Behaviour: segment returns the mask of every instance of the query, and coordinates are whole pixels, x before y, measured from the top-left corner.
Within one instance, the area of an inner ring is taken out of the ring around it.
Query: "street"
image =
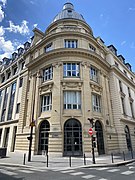
[[[125,166],[116,167],[112,167],[92,168],[67,168],[69,169],[62,168],[64,169],[57,168],[53,169],[47,168],[44,169],[39,167],[40,168],[28,167],[29,168],[21,167],[15,167],[1,166],[0,169],[0,179],[3,180],[32,180],[58,180],[83,180],[87,179],[96,180],[135,180],[135,163],[133,163]]]

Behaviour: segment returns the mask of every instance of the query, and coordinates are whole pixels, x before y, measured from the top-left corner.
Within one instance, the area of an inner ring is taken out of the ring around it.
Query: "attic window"
[[[72,13],[72,10],[68,10],[68,13]]]

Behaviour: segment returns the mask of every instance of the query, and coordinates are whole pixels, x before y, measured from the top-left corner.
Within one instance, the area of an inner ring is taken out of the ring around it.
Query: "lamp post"
[[[95,139],[95,138],[93,134],[91,135],[92,147],[92,158],[93,164],[96,164],[95,159],[95,154],[94,149],[95,143],[94,145]],[[92,118],[90,119],[89,117],[88,120],[90,123],[93,129],[94,125],[94,119]]]

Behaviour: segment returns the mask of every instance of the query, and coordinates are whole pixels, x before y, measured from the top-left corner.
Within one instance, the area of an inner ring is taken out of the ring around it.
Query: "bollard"
[[[114,162],[113,153],[111,153],[112,161],[113,164]]]
[[[131,156],[133,160],[133,152],[131,147]]]
[[[84,153],[84,165],[86,165],[86,157]]]
[[[69,165],[71,168],[71,156],[69,156]]]
[[[23,165],[27,164],[25,163],[26,159],[26,153],[24,153],[23,160]]]
[[[125,162],[125,154],[123,150],[123,158]]]
[[[47,156],[47,168],[48,166],[48,152],[46,156]]]

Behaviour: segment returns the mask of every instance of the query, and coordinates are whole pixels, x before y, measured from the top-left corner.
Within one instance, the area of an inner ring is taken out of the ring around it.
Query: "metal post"
[[[71,156],[69,156],[69,164],[71,168]]]
[[[48,152],[47,154],[47,168],[48,166]]]
[[[113,164],[114,162],[113,153],[111,153],[112,161]]]
[[[125,162],[125,154],[123,150],[123,158]]]
[[[25,165],[26,157],[26,152],[23,157],[23,165]]]
[[[86,165],[86,157],[84,153],[84,165]]]
[[[133,152],[131,147],[131,156],[133,160]]]
[[[32,138],[33,130],[33,126],[29,126],[31,127],[30,132],[29,145],[28,159],[28,162],[32,161],[31,160],[31,152],[32,144],[32,140],[33,136]]]
[[[92,158],[93,164],[96,164],[95,159],[94,146],[93,135],[91,136],[92,142]]]

